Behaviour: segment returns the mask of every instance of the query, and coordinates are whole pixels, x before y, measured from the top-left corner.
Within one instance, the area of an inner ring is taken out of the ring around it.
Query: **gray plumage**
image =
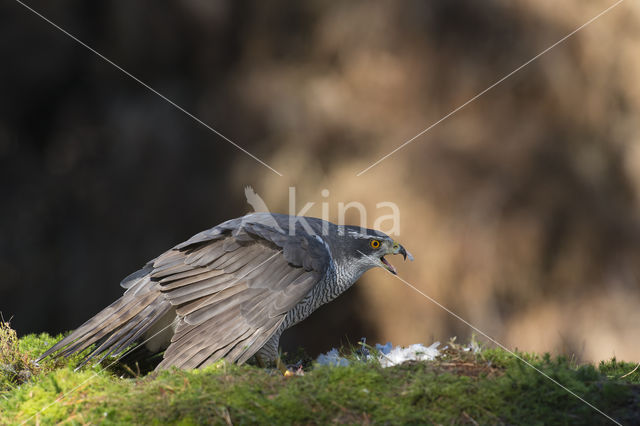
[[[243,363],[255,355],[270,362],[276,358],[279,339],[283,331],[306,318],[321,305],[329,302],[346,290],[368,269],[380,266],[395,274],[395,269],[383,256],[390,254],[400,254],[411,257],[403,247],[381,232],[350,226],[340,226],[315,218],[301,218],[269,213],[256,213],[228,221],[196,235],[149,262],[141,269],[125,278],[120,285],[127,290],[122,296],[44,353],[40,359],[50,355],[65,356],[81,351],[95,344],[95,349],[83,360],[83,364],[95,357],[118,356],[133,343],[142,343],[152,352],[164,351],[163,360],[156,368],[199,368],[224,358],[231,362]]]

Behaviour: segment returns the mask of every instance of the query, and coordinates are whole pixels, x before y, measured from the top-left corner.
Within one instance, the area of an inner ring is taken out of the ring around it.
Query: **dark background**
[[[638,358],[637,330],[640,167],[638,6],[625,3],[360,178],[358,172],[598,13],[612,2],[457,1],[419,2],[186,1],[170,2],[28,2],[38,11],[284,174],[280,178],[17,3],[0,4],[0,309],[20,334],[44,331],[55,333],[73,328],[120,295],[119,280],[159,253],[199,231],[251,210],[243,196],[244,185],[252,185],[273,211],[288,212],[287,187],[298,188],[298,208],[308,200],[321,201],[320,189],[331,189],[331,202],[359,200],[373,212],[378,201],[393,200],[404,213],[400,240],[416,254],[416,263],[398,266],[406,278],[473,323],[514,347],[567,353],[586,360],[612,356]],[[412,343],[470,337],[470,329],[379,272],[371,272],[342,298],[320,310],[284,341],[288,349],[303,345],[313,354],[367,335],[370,342]]]

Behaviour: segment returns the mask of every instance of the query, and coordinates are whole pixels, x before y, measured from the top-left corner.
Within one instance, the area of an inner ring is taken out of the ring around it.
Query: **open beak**
[[[407,257],[411,261],[415,260],[413,257],[403,246],[396,242],[394,243],[391,250],[386,254],[401,254],[406,262]],[[397,271],[395,267],[383,256],[379,259],[383,265],[383,267],[393,274],[397,276]]]

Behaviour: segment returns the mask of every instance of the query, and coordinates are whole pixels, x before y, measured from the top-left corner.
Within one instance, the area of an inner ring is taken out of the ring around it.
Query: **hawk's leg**
[[[255,354],[255,357],[256,363],[258,366],[258,367],[263,369],[266,368],[266,364],[265,362],[259,354]]]
[[[283,375],[288,376],[293,374],[287,369],[287,368],[286,364],[281,360],[279,355],[277,355],[275,360],[275,364],[278,369],[280,370]],[[266,368],[267,364],[259,354],[255,355],[256,362],[260,368]]]
[[[256,361],[259,367],[265,368],[267,364],[273,362],[278,369],[286,376],[291,375],[287,368],[286,364],[280,358],[278,350],[280,334],[274,334],[255,355]]]

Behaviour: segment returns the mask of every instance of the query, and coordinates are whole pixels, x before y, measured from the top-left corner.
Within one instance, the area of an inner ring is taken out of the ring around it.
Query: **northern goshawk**
[[[396,270],[383,256],[393,254],[401,254],[412,259],[411,255],[399,244],[382,232],[353,226],[340,226],[320,219],[267,213],[253,213],[224,223],[196,235],[150,261],[141,269],[125,278],[120,285],[126,289],[122,296],[45,352],[40,359],[54,353],[58,356],[68,356],[96,344],[95,349],[84,359],[82,364],[97,356],[117,356],[134,343],[142,343],[152,353],[165,352],[157,370],[174,366],[181,368],[200,368],[224,358],[231,362],[243,363],[253,356],[260,362],[277,360],[279,339],[283,331],[306,318],[320,306],[333,300],[357,281],[363,273],[374,267],[382,267],[395,274]]]

